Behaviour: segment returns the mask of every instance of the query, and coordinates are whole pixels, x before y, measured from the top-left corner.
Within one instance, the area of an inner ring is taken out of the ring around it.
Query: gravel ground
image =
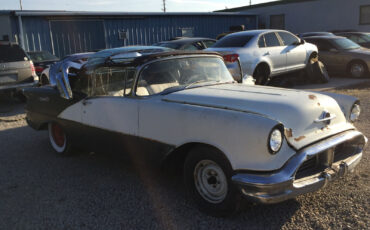
[[[339,181],[335,181],[325,188],[315,193],[300,196],[295,199],[273,205],[245,204],[242,213],[230,218],[214,218],[199,212],[186,195],[181,180],[166,175],[158,169],[144,169],[143,165],[113,154],[80,154],[70,157],[60,157],[54,154],[49,144],[46,132],[37,132],[28,127],[24,119],[23,103],[3,99],[0,103],[0,229],[263,229],[370,229],[370,179],[369,147],[365,152],[363,159],[354,173]],[[360,88],[338,90],[334,92],[354,95],[360,98],[363,108],[361,119],[356,126],[370,138],[370,84]]]

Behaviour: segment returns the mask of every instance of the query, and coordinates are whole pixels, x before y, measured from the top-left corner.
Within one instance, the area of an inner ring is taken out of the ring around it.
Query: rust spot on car
[[[317,105],[320,106],[321,105],[318,101]]]
[[[287,129],[285,129],[285,135],[288,139],[289,138],[293,136],[293,132],[291,128]]]
[[[310,95],[308,96],[310,100],[315,100],[317,97],[314,95]]]
[[[298,142],[305,138],[305,136],[301,136],[299,137],[293,139]]]

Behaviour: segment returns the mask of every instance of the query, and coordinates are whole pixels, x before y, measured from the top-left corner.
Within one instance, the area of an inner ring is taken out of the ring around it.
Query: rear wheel
[[[41,80],[40,78],[41,85],[48,85],[49,84],[49,80],[46,75],[43,74],[41,77]]]
[[[71,144],[69,139],[62,127],[57,123],[51,121],[48,125],[48,130],[50,143],[52,147],[58,154],[63,155],[69,155],[70,153],[71,148]]]
[[[253,74],[253,78],[255,79],[255,84],[260,85],[264,85],[268,82],[270,73],[268,68],[267,67],[263,65],[258,65]]]
[[[366,77],[367,74],[368,76],[368,71],[367,67],[364,62],[359,61],[355,61],[351,63],[350,64],[348,68],[349,74],[354,78],[362,78]]]
[[[199,208],[206,213],[215,216],[227,216],[233,214],[239,210],[241,194],[231,180],[233,173],[231,166],[227,159],[218,151],[212,148],[202,146],[202,147],[193,148],[187,157],[184,166],[184,178],[185,184],[189,193]]]

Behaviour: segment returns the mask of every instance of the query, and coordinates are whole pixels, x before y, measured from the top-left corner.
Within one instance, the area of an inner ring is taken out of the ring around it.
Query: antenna
[[[252,3],[252,0],[249,0],[249,4],[251,7]]]
[[[163,9],[162,9],[165,14],[166,11],[166,2],[167,1],[163,0]]]
[[[22,0],[19,0],[20,8],[20,10],[23,10],[22,4]]]

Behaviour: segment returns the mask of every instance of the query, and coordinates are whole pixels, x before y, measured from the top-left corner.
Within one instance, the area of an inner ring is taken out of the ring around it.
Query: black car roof
[[[216,41],[215,39],[207,38],[180,38],[178,39],[166,41],[162,41],[157,43],[158,44],[173,43],[171,44],[181,44],[181,45],[193,42],[208,40]]]

